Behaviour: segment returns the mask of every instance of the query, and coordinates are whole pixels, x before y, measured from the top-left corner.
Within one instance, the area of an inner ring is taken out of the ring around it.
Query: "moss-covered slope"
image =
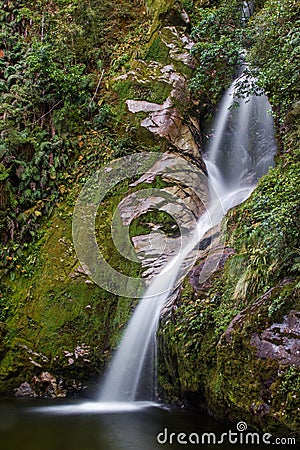
[[[177,301],[177,307],[164,318],[160,330],[160,379],[163,396],[172,401],[179,401],[205,408],[218,417],[238,421],[242,419],[253,426],[279,434],[284,432],[299,433],[299,384],[300,380],[299,335],[300,326],[299,297],[300,280],[299,275],[299,177],[300,173],[299,154],[299,100],[294,96],[295,89],[299,84],[299,74],[294,63],[290,64],[287,47],[281,48],[282,36],[295,36],[297,26],[294,2],[267,2],[251,19],[250,27],[252,43],[250,58],[260,67],[259,78],[266,89],[276,114],[277,136],[279,148],[275,167],[261,180],[248,201],[229,212],[223,223],[223,238],[226,248],[224,259],[217,272],[204,284],[195,282],[203,260],[199,261],[185,281],[181,295]],[[278,64],[290,71],[289,77],[277,72]],[[282,83],[292,85],[283,94]],[[278,99],[283,95],[286,101],[277,104]]]
[[[293,0],[256,2],[256,13],[249,23],[240,25],[240,1],[135,1],[95,2],[74,2],[70,11],[62,1],[41,7],[32,2],[3,2],[1,21],[9,26],[2,32],[4,45],[0,50],[3,130],[0,151],[0,231],[1,238],[0,349],[0,394],[11,394],[22,383],[16,394],[48,396],[79,392],[99,376],[130,314],[134,301],[113,296],[92,283],[77,260],[72,243],[71,222],[74,203],[82,185],[95,170],[116,158],[135,151],[170,150],[196,162],[203,136],[197,119],[208,120],[233,74],[241,46],[246,46],[249,60],[260,70],[257,76],[268,94],[275,112],[279,153],[276,167],[262,180],[248,201],[228,214],[223,225],[226,251],[215,274],[203,285],[195,281],[205,256],[186,279],[176,304],[162,320],[159,332],[161,396],[167,401],[182,402],[205,408],[222,419],[245,420],[254,427],[279,432],[285,430],[295,433],[299,426],[299,254],[299,115],[297,53],[299,47],[297,25],[297,5]],[[110,222],[114,209],[129,188],[129,181],[117,187],[104,203],[98,217],[98,228],[106,245],[105,255],[118,269],[137,275],[140,265],[126,263],[115,253],[113,241],[109,238]],[[151,121],[160,107],[160,114],[170,113],[177,125],[171,134],[151,130]],[[191,43],[190,31],[197,45]]]
[[[35,396],[62,395],[77,393],[87,386],[95,386],[130,314],[135,300],[120,298],[105,291],[93,283],[77,260],[72,241],[72,217],[74,204],[83,184],[98,168],[123,155],[142,151],[181,150],[176,144],[180,130],[184,129],[191,144],[190,155],[201,165],[197,141],[201,140],[199,130],[191,120],[193,109],[187,86],[188,77],[191,73],[189,49],[185,48],[184,35],[188,28],[180,2],[170,1],[149,3],[117,1],[108,15],[109,2],[95,2],[75,2],[70,10],[59,1],[43,11],[29,0],[25,5],[4,2],[2,22],[7,21],[2,78],[2,86],[5,90],[3,143],[0,171],[1,292],[0,297],[1,331],[0,393]],[[142,267],[137,263],[126,261],[114,247],[110,228],[112,216],[117,205],[131,189],[128,180],[116,187],[104,201],[98,213],[97,222],[98,242],[109,263],[118,270],[132,276],[139,275]],[[140,124],[147,114],[129,112],[126,100],[162,105],[172,95],[172,112],[178,121],[173,140],[153,133]],[[7,65],[11,64],[15,71],[20,70],[19,63],[24,65],[24,103],[31,92],[31,103],[26,106],[28,113],[24,117],[25,103],[19,104],[18,113],[12,114],[12,93],[22,88],[18,77],[8,79]],[[43,87],[45,97],[42,106],[39,91]],[[83,29],[83,20],[89,20],[88,30]],[[136,222],[131,229],[131,234],[140,227]],[[35,92],[29,90],[34,78]],[[183,55],[187,62],[181,60],[177,55]],[[182,84],[174,85],[178,77]],[[159,186],[167,184],[158,179]],[[68,20],[71,28],[65,28]],[[44,22],[43,30],[38,26]],[[168,71],[161,70],[167,65]]]

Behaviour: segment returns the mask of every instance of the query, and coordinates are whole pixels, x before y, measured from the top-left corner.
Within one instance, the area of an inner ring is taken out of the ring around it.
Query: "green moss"
[[[276,277],[291,276],[296,272],[293,268],[299,258],[297,250],[299,236],[298,232],[299,226],[299,207],[298,203],[299,189],[298,181],[300,173],[300,165],[292,155],[273,169],[262,179],[249,201],[231,212],[227,219],[229,243],[234,243],[240,255],[244,255],[245,260],[244,267],[245,277],[249,279],[249,286],[248,290],[257,291],[271,283]]]
[[[142,100],[155,103],[162,104],[170,94],[172,88],[169,84],[151,79],[151,77],[147,78],[147,74],[143,75],[145,76],[139,74],[139,81],[130,81],[125,80],[114,84],[114,90],[118,93],[120,97],[120,101],[125,103],[126,100]]]
[[[172,399],[178,394],[177,399],[208,409],[217,417],[238,422],[242,416],[249,425],[278,435],[288,432],[297,434],[299,368],[289,364],[283,364],[275,359],[257,357],[257,350],[252,341],[253,336],[260,335],[275,323],[280,324],[291,310],[299,311],[299,220],[299,145],[297,137],[299,132],[299,109],[297,104],[287,117],[288,131],[282,143],[283,147],[277,160],[277,165],[261,180],[250,198],[243,204],[229,212],[223,224],[225,244],[235,249],[235,253],[227,260],[225,267],[196,292],[185,279],[178,307],[172,316],[172,322],[166,323],[164,333],[159,335],[163,342],[162,347],[168,354],[163,357],[162,365],[172,357],[173,367],[166,365],[167,369],[162,376],[162,387],[166,379],[166,389]],[[180,382],[173,378],[174,367],[181,366],[177,372]]]
[[[145,58],[147,62],[152,60],[157,61],[163,64],[166,64],[169,60],[169,50],[167,46],[163,43],[160,37],[156,34],[152,38]]]
[[[121,332],[131,312],[132,302],[128,299],[120,299],[95,285],[83,274],[77,271],[78,264],[72,243],[70,218],[68,214],[70,207],[62,203],[60,208],[53,217],[51,223],[39,245],[39,250],[32,261],[31,268],[27,267],[25,275],[20,270],[13,281],[2,279],[6,287],[1,293],[2,305],[8,297],[9,301],[2,310],[2,315],[6,320],[5,328],[1,330],[4,337],[2,352],[3,357],[0,366],[0,392],[4,393],[11,392],[21,381],[30,380],[34,374],[44,370],[48,370],[63,377],[65,384],[71,387],[73,378],[83,384],[101,371],[112,348],[116,346]],[[73,356],[74,362],[69,363],[66,354],[73,354],[78,346],[86,346],[88,350],[85,358]],[[111,196],[105,207],[119,201],[119,195]],[[32,248],[28,252],[32,258]],[[45,355],[44,359],[37,355]]]
[[[243,415],[248,424],[276,433],[297,429],[296,420],[297,410],[295,403],[299,370],[295,368],[288,369],[279,366],[277,360],[257,358],[257,350],[251,343],[252,336],[260,334],[274,323],[281,323],[284,317],[290,310],[299,308],[299,291],[296,280],[279,285],[267,295],[258,300],[255,296],[248,298],[248,306],[234,303],[230,294],[234,289],[233,279],[226,287],[226,278],[230,272],[227,268],[231,266],[229,258],[225,272],[219,272],[211,289],[206,292],[194,292],[190,285],[185,282],[180,305],[172,316],[174,320],[164,323],[164,330],[158,335],[162,343],[161,352],[165,352],[163,357],[162,384],[171,399],[177,396],[177,400],[192,401],[199,407],[204,405],[218,417],[236,421]],[[242,314],[237,323],[228,331],[228,327],[233,317],[238,317],[238,313]],[[177,372],[177,379],[173,379],[174,366]],[[175,360],[172,367],[165,362]]]
[[[135,236],[147,234],[151,232],[152,228],[152,224],[157,224],[159,230],[165,234],[165,235],[174,237],[178,234],[179,236],[179,228],[177,224],[173,218],[167,213],[163,211],[149,210],[148,212],[142,215],[131,223],[129,233],[130,237]]]

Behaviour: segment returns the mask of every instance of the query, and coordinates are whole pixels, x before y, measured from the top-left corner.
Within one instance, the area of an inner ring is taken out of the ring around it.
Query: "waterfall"
[[[156,332],[160,313],[182,272],[186,260],[204,235],[212,226],[219,223],[227,210],[245,200],[251,193],[260,177],[272,166],[276,149],[272,117],[269,113],[270,107],[266,96],[250,96],[250,98],[239,98],[237,91],[238,82],[245,74],[241,75],[226,92],[220,104],[204,159],[212,185],[210,203],[208,209],[200,218],[190,240],[174,259],[169,262],[159,275],[154,278],[137,307],[125,331],[120,345],[113,357],[111,365],[106,374],[99,395],[99,402],[128,402],[154,399],[156,386]],[[220,209],[220,200],[223,207]]]
[[[156,376],[155,370],[156,356],[156,332],[160,314],[162,308],[171,293],[184,265],[185,260],[201,238],[212,226],[210,214],[206,213],[198,221],[197,227],[188,243],[178,255],[166,265],[159,275],[155,277],[137,307],[126,329],[119,348],[113,358],[112,364],[106,375],[100,391],[99,399],[106,402],[111,401],[153,400],[155,396]]]
[[[216,116],[212,131],[212,136],[209,141],[206,152],[205,160],[209,176],[221,199],[225,198],[228,193],[245,188],[254,188],[259,178],[265,174],[274,163],[274,156],[276,152],[276,145],[273,120],[270,105],[265,95],[252,95],[245,98],[238,95],[239,86],[246,81],[248,85],[254,85],[255,81],[248,73],[247,67],[243,66],[244,70],[225,93]]]

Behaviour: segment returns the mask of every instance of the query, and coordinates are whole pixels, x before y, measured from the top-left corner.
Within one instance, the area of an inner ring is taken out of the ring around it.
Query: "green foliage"
[[[203,299],[197,299],[196,301],[184,302],[181,306],[176,316],[178,316],[178,324],[175,328],[175,332],[179,340],[184,343],[183,352],[186,357],[195,358],[197,355],[200,349],[202,338],[209,330],[212,323],[212,315],[213,305],[210,304],[209,299],[207,301]]]
[[[12,312],[12,308],[11,299],[12,290],[8,287],[0,283],[0,322],[4,322],[9,317]]]
[[[138,218],[132,221],[130,225],[130,237],[134,236],[148,234],[154,229],[157,229],[161,232],[168,236],[174,237],[179,234],[179,228],[177,224],[173,218],[167,213],[163,211],[149,210],[148,212],[142,215]]]
[[[299,396],[300,388],[300,375],[299,371],[296,366],[290,366],[286,371],[282,371],[279,375],[279,378],[281,378],[280,392],[287,393],[292,393],[296,394],[297,398]]]
[[[64,184],[67,176],[69,182],[80,175],[71,165],[77,160],[79,152],[87,150],[87,170],[96,168],[96,157],[101,165],[113,157],[132,151],[133,143],[119,139],[115,131],[107,138],[107,128],[113,129],[114,109],[105,99],[100,98],[104,91],[105,77],[113,62],[112,57],[115,46],[123,44],[123,37],[127,34],[138,41],[138,29],[135,24],[137,12],[141,9],[139,2],[116,2],[93,0],[76,1],[60,0],[51,2],[30,0],[11,2],[1,0],[0,33],[1,38],[0,57],[0,110],[1,122],[0,129],[2,140],[0,148],[1,181],[6,181],[7,209],[0,212],[1,266],[11,267],[19,257],[13,248],[15,244],[20,244],[19,253],[26,242],[38,238],[38,229],[41,221],[52,213],[57,202],[70,188]],[[99,157],[99,144],[103,153]],[[130,37],[126,46],[130,49]]]
[[[165,44],[164,44],[159,36],[155,36],[155,37],[152,42],[147,54],[147,58],[151,61],[153,59],[162,63],[166,63],[164,62],[168,60],[169,52],[169,50]]]
[[[299,9],[297,3],[293,0],[272,0],[255,2],[255,13],[249,21],[242,20],[241,6],[243,2],[237,1],[231,2],[224,0],[212,7],[206,4],[197,8],[196,23],[192,30],[192,35],[197,42],[192,51],[199,62],[199,66],[194,77],[191,82],[191,88],[215,106],[223,91],[231,82],[233,75],[240,60],[242,51],[247,50],[246,59],[251,65],[252,74],[257,77],[258,86],[263,89],[269,97],[275,111],[282,122],[287,111],[297,99],[300,85],[299,72],[299,51],[300,47],[299,16]],[[243,86],[242,94],[252,92],[254,86]]]
[[[197,14],[197,23],[192,30],[192,37],[196,40],[196,44],[192,50],[192,54],[197,58],[199,65],[191,82],[191,88],[203,97],[207,97],[212,104],[216,104],[224,90],[230,83],[237,65],[241,57],[241,51],[244,45],[243,38],[243,23],[241,19],[241,1],[229,2],[225,0],[218,6],[206,8],[200,7]]]
[[[266,284],[268,274],[272,278],[294,275],[299,258],[299,185],[300,167],[298,162],[291,162],[284,165],[280,165],[270,171],[261,181],[248,202],[231,212],[229,224],[233,233],[229,240],[235,243],[237,250],[247,253],[248,267],[252,272],[257,268],[261,268],[264,275],[264,284]]]
[[[6,180],[8,177],[9,179],[9,172],[2,163],[1,165],[0,163],[0,183],[2,180],[2,182]]]
[[[286,113],[293,103],[298,99],[300,83],[299,72],[300,45],[299,12],[299,5],[293,0],[269,0],[264,2],[263,8],[258,12],[250,23],[248,34],[250,40],[252,44],[249,54],[249,59],[252,65],[257,69],[256,74],[258,78],[258,83],[263,87],[271,102],[281,121],[283,121]]]
[[[0,22],[1,26],[2,48],[0,74],[2,96],[0,105],[2,145],[0,160],[9,176],[10,189],[12,198],[5,220],[7,226],[0,229],[0,240],[5,243],[9,240],[22,242],[33,237],[38,224],[39,217],[50,213],[59,196],[59,184],[61,180],[61,173],[66,167],[73,150],[70,135],[73,131],[74,111],[76,111],[76,127],[87,119],[87,110],[86,103],[91,98],[87,86],[89,79],[83,64],[76,64],[74,55],[68,45],[60,45],[64,33],[70,33],[60,27],[61,23],[70,12],[68,2],[62,2],[56,14],[42,2],[10,2],[2,1]],[[14,252],[11,248],[8,255],[2,247],[1,253],[14,260]]]

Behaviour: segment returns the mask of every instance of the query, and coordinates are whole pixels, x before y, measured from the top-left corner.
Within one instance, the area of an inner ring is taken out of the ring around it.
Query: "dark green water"
[[[0,404],[0,450],[151,450],[167,448],[178,449],[186,448],[259,449],[265,446],[261,443],[257,445],[231,444],[225,439],[223,443],[208,446],[207,437],[202,444],[202,433],[215,433],[217,441],[221,438],[222,433],[237,432],[236,425],[221,424],[205,415],[183,410],[172,410],[155,406],[150,406],[118,411],[110,411],[106,408],[98,408],[96,403],[71,402],[66,400],[54,401],[1,399]],[[276,445],[276,448],[297,448],[294,446],[284,446]],[[178,433],[185,433],[178,438],[185,443],[177,443]],[[238,434],[238,440],[242,434],[244,439],[248,431]],[[190,433],[198,433],[200,441],[196,444],[196,435]],[[160,437],[161,445],[157,441],[157,437],[161,433]],[[170,433],[176,433],[175,437],[170,437]],[[189,443],[190,437],[195,443]]]

